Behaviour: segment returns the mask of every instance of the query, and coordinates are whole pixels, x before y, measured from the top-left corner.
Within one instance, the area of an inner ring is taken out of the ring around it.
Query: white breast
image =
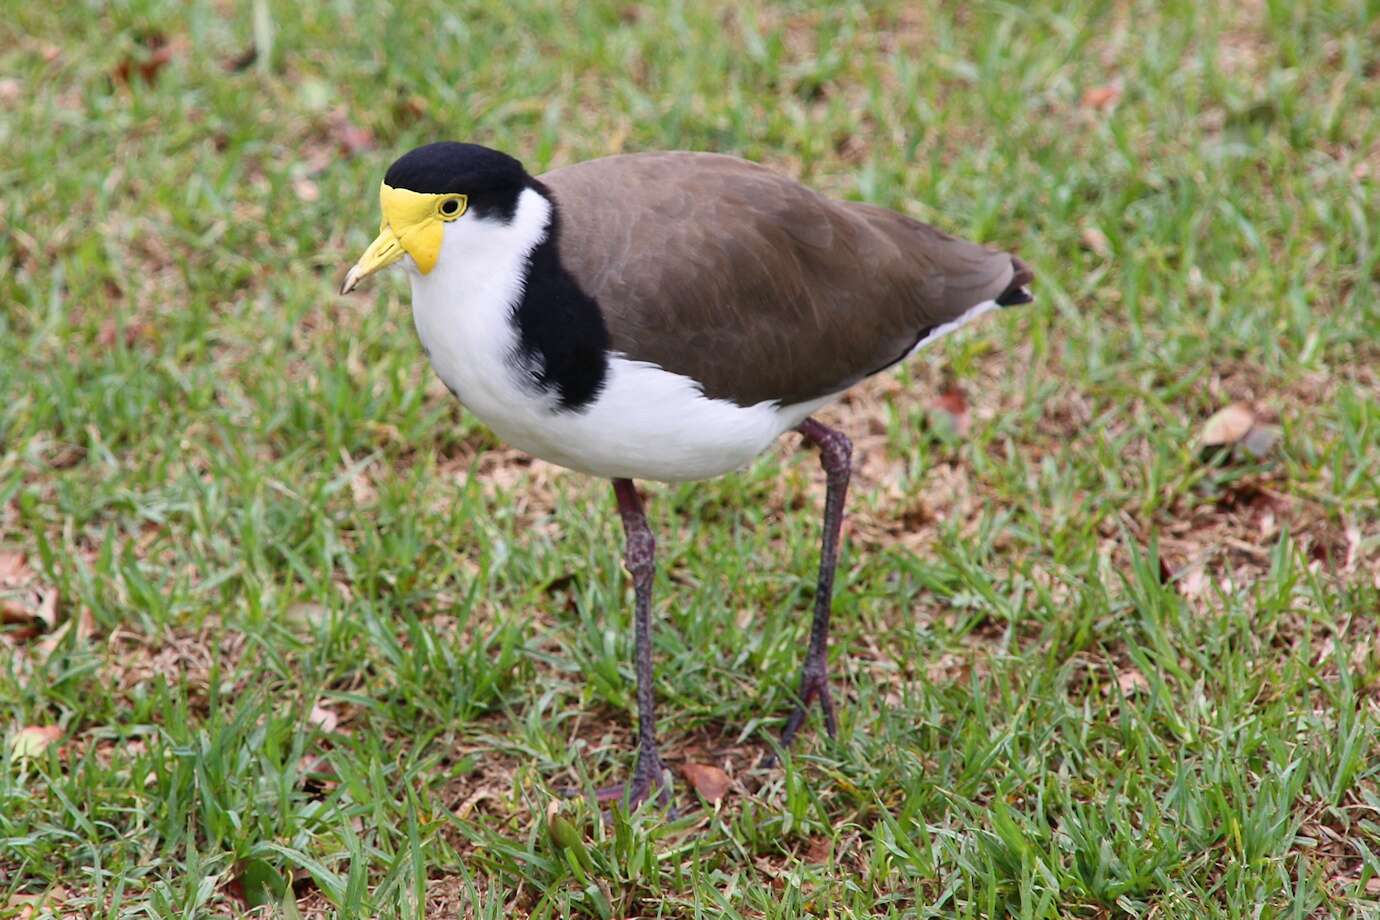
[[[599,397],[580,411],[561,410],[554,395],[532,389],[511,359],[519,340],[510,315],[520,297],[527,255],[544,239],[551,205],[533,190],[523,192],[511,224],[467,218],[447,224],[440,256],[433,271],[422,276],[409,261],[416,329],[436,371],[462,402],[505,441],[544,460],[598,476],[677,481],[709,478],[744,466],[782,434],[836,396],[787,407],[767,402],[748,407],[706,398],[693,380],[646,363],[613,356]]]

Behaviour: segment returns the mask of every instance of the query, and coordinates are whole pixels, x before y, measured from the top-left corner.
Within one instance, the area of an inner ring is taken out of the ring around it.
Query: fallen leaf
[[[18,731],[10,740],[11,753],[17,759],[23,759],[37,757],[53,743],[62,736],[62,730],[56,726],[26,726]]]
[[[804,862],[815,864],[826,863],[832,851],[832,843],[829,838],[821,836],[812,838],[803,856]]]
[[[415,122],[427,114],[429,107],[427,100],[419,95],[412,95],[401,101],[395,108],[395,112],[403,122],[408,123]]]
[[[8,642],[27,642],[35,638],[41,631],[38,621],[30,615],[28,609],[16,603],[0,599],[0,623],[10,627],[2,633]]]
[[[1081,240],[1084,248],[1101,258],[1106,259],[1110,258],[1112,254],[1110,243],[1105,233],[1098,228],[1090,225],[1082,231]]]
[[[1353,523],[1347,525],[1345,529],[1345,535],[1347,546],[1343,571],[1349,574],[1355,570],[1359,557],[1360,546],[1362,537],[1359,528]]]
[[[257,46],[251,43],[245,50],[224,62],[224,68],[230,72],[241,72],[252,66],[258,58],[258,51]]]
[[[10,625],[20,627],[7,633],[13,638],[26,639],[31,638],[39,632],[53,629],[57,621],[57,609],[58,593],[56,589],[36,589],[25,593],[24,599],[8,598],[0,598],[0,624]]]
[[[371,505],[377,501],[377,492],[366,472],[360,472],[352,478],[350,484],[352,496],[356,504],[364,506]]]
[[[968,667],[968,663],[966,658],[952,652],[945,652],[926,664],[926,676],[931,683],[940,684],[951,683],[966,678]]]
[[[315,704],[309,714],[309,721],[318,727],[325,733],[334,732],[339,722],[339,716],[334,711],[319,704]]]
[[[1234,403],[1216,412],[1204,423],[1200,436],[1202,450],[1207,455],[1231,453],[1238,448],[1258,458],[1264,456],[1274,448],[1280,437],[1280,430],[1277,426],[1261,422],[1250,408],[1243,404]]]
[[[299,200],[309,203],[319,200],[320,194],[317,184],[309,178],[305,177],[300,177],[293,182],[293,186],[294,192]]]
[[[25,556],[22,552],[8,551],[0,551],[0,585],[7,584],[17,584],[28,579],[28,573]]]
[[[1085,92],[1082,98],[1083,107],[1099,111],[1110,108],[1120,99],[1122,91],[1120,81],[1114,81],[1113,83],[1089,88]]]
[[[1202,565],[1196,565],[1191,567],[1178,583],[1180,592],[1185,597],[1190,598],[1202,595],[1208,587],[1208,580]]]
[[[1220,410],[1208,419],[1201,432],[1201,441],[1204,447],[1215,447],[1232,446],[1243,440],[1255,424],[1255,414],[1247,407],[1239,403],[1230,405]]]
[[[107,318],[102,324],[98,332],[97,339],[98,344],[107,348],[112,347],[119,338],[127,347],[132,346],[142,337],[147,336],[153,330],[149,324],[139,321],[130,322],[126,324],[121,335],[117,321],[113,318]]]
[[[480,802],[499,799],[498,795],[492,790],[480,787],[463,802],[452,811],[457,818],[466,819]]]
[[[370,131],[353,123],[342,109],[337,109],[333,114],[331,120],[331,131],[341,152],[348,156],[372,149],[375,145],[374,137]]]
[[[81,607],[75,617],[68,617],[61,625],[44,636],[34,647],[44,661],[54,653],[69,631],[75,631],[78,640],[83,643],[88,641],[96,634],[97,625],[90,608]]]
[[[1119,689],[1125,697],[1149,689],[1148,679],[1137,669],[1132,667],[1124,669],[1118,674],[1117,681]]]
[[[15,920],[31,920],[39,907],[54,908],[62,905],[68,900],[68,892],[63,886],[57,886],[45,892],[36,894],[18,894],[10,895],[7,899],[7,906],[12,908],[18,907],[19,911],[15,916]],[[54,916],[53,912],[49,911],[48,916]]]
[[[123,58],[112,71],[112,76],[118,84],[128,85],[136,71],[146,84],[153,84],[159,73],[172,59],[172,48],[166,36],[160,32],[150,32],[143,37],[140,48]]]
[[[932,400],[929,407],[932,415],[943,424],[950,426],[950,430],[959,437],[967,436],[971,426],[968,402],[964,391],[956,386],[950,386]]]
[[[1276,426],[1256,422],[1241,441],[1242,446],[1251,454],[1256,457],[1263,457],[1271,451],[1280,438],[1280,429]]]
[[[1163,555],[1158,558],[1158,574],[1160,584],[1165,585],[1171,584],[1174,580],[1175,574],[1168,561]]]
[[[716,803],[723,799],[732,782],[723,770],[715,766],[707,764],[687,763],[681,766],[681,773],[701,797],[712,803]]]
[[[47,630],[51,630],[56,626],[57,618],[58,590],[55,588],[37,590],[38,603],[33,612],[33,616],[42,622]]]
[[[1368,894],[1380,894],[1380,876],[1373,876],[1365,883],[1365,889]]]
[[[326,622],[330,616],[330,611],[326,606],[313,602],[300,602],[290,606],[283,612],[283,617],[290,625],[313,627]]]

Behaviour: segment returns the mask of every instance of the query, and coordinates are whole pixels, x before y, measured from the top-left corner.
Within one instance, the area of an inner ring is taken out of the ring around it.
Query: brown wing
[[[1012,257],[954,238],[924,224],[879,207],[831,200],[767,169],[736,158],[711,154],[667,153],[609,157],[559,169],[540,177],[555,198],[560,216],[559,254],[565,267],[602,308],[614,350],[698,380],[707,395],[749,405],[769,399],[790,405],[837,392],[902,358],[928,330],[1008,291],[1018,280]]]

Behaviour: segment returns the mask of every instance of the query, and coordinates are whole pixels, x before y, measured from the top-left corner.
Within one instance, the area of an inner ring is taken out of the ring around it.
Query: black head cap
[[[499,217],[509,221],[515,211],[518,195],[534,182],[518,160],[504,153],[476,144],[453,142],[438,142],[416,148],[395,161],[387,172],[384,181],[387,185],[426,194],[462,193],[468,196],[470,211],[481,217]]]

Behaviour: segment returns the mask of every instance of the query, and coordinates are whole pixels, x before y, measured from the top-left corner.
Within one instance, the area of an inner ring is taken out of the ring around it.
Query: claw
[[[780,740],[781,750],[789,748],[805,719],[812,701],[818,700],[824,718],[826,731],[831,739],[837,737],[836,717],[827,672],[823,666],[807,665],[803,673],[798,697],[799,701],[789,717]],[[777,757],[774,750],[763,760],[763,767],[769,769],[775,766]]]
[[[659,780],[660,789],[656,797],[657,804],[668,809],[672,818],[677,817],[674,801],[672,775],[655,753],[649,759],[645,754],[640,757],[632,778],[626,782],[594,789],[594,799],[602,805],[610,805],[617,802],[624,802],[630,811],[634,811],[649,798],[654,780]],[[577,788],[564,788],[561,793],[568,798],[578,797],[584,793]]]

